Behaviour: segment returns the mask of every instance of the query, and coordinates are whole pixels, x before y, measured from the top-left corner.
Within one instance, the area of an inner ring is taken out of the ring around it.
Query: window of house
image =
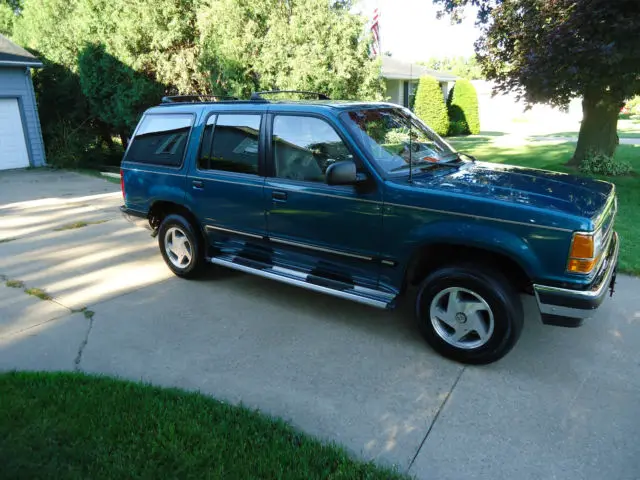
[[[126,161],[148,164],[177,167],[181,166],[193,121],[193,116],[189,114],[170,114],[168,115],[148,115],[144,117],[133,140],[126,157]]]
[[[323,120],[312,117],[282,115],[275,117],[273,128],[273,147],[276,177],[305,181],[325,182],[325,174],[328,166],[337,161],[352,160],[352,155],[332,126]]]
[[[202,170],[218,170],[242,173],[258,174],[259,135],[261,115],[249,114],[221,114],[208,119],[203,135],[198,163],[198,168]]]

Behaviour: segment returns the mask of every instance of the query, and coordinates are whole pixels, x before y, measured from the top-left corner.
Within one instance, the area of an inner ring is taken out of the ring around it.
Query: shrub
[[[475,88],[470,81],[463,79],[458,79],[450,93],[449,98],[447,103],[451,122],[460,122],[465,125],[463,134],[480,134],[480,126],[478,100],[477,94]]]
[[[447,110],[442,91],[437,80],[433,77],[429,76],[425,76],[420,78],[417,92],[415,98],[415,114],[424,122],[437,133],[444,136],[448,133],[449,126],[449,122]]]
[[[611,176],[618,176],[630,173],[632,169],[631,165],[627,162],[621,161],[617,161],[612,157],[598,153],[590,152],[585,157],[579,168],[584,173]]]
[[[451,120],[449,125],[449,129],[448,136],[455,136],[468,135],[469,133],[468,125],[465,121],[455,120]]]
[[[626,106],[631,114],[640,114],[640,95],[637,95],[631,99],[626,102]]]

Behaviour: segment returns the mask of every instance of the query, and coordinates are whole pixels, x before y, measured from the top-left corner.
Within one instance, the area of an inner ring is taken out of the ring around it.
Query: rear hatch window
[[[139,126],[125,157],[124,161],[147,164],[176,167],[181,167],[194,119],[193,114],[167,114],[157,115],[151,114],[144,117]]]

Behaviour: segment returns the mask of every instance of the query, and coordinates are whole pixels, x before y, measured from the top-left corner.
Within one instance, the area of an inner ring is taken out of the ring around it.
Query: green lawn
[[[617,188],[619,210],[615,226],[621,238],[620,268],[623,272],[640,275],[640,174],[640,145],[620,145],[617,149],[616,158],[631,163],[635,172],[633,176],[617,177],[597,177],[615,183]],[[575,148],[575,143],[554,143],[536,142],[515,146],[501,146],[494,144],[494,140],[500,137],[479,135],[479,136],[452,138],[447,140],[459,150],[476,156],[479,160],[532,167],[563,172],[576,173],[563,165],[571,156]]]
[[[39,479],[159,478],[282,479],[405,479],[409,477],[352,459],[342,448],[320,442],[298,432],[281,421],[271,419],[244,408],[232,406],[198,394],[70,373],[14,373],[0,373],[0,477]]]
[[[618,135],[620,139],[626,138],[635,139],[640,137],[640,117],[635,116],[632,118],[621,118],[618,122]],[[556,132],[552,132],[544,135],[536,135],[536,137],[577,137],[579,132],[576,130]]]

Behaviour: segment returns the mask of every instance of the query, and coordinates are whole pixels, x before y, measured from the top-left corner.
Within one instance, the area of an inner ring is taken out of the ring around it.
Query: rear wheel
[[[160,251],[168,267],[178,276],[185,278],[193,278],[199,275],[202,271],[206,262],[203,251],[203,242],[189,221],[180,215],[172,214],[166,217],[161,223],[158,236]]]
[[[427,342],[437,351],[444,356],[460,362],[472,364],[484,364],[493,362],[501,358],[511,350],[517,341],[522,330],[524,317],[519,294],[501,273],[489,270],[489,267],[471,264],[443,267],[430,274],[420,285],[416,306],[416,314],[420,329]]]

